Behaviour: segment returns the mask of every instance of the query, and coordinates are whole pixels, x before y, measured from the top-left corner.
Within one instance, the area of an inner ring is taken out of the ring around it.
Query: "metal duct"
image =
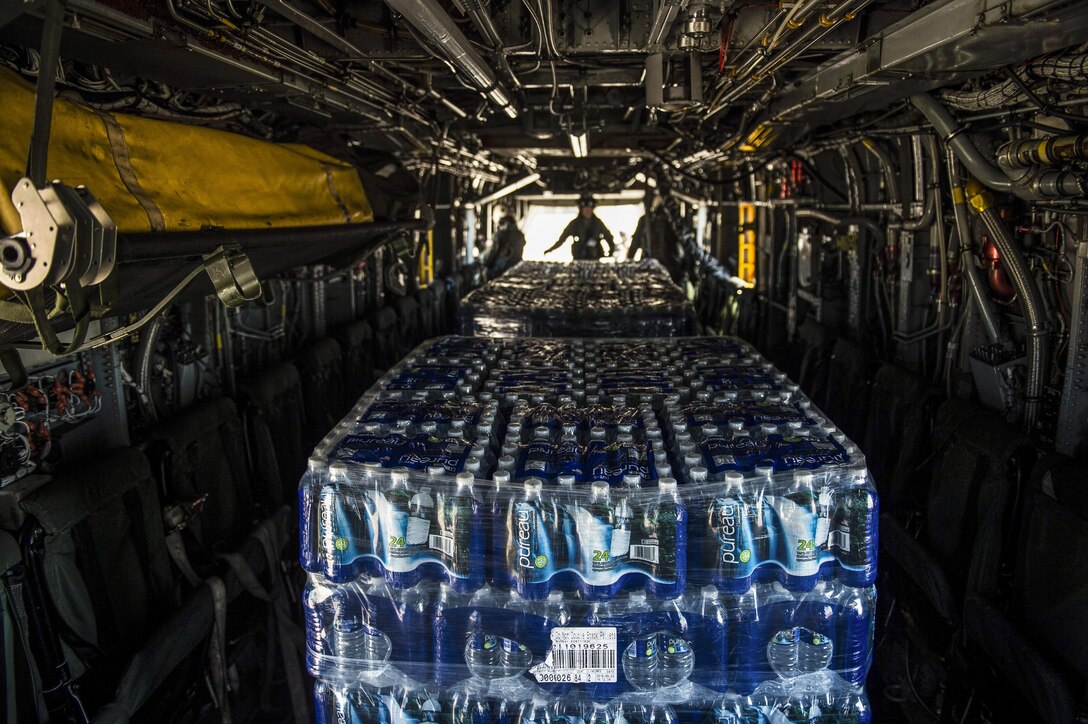
[[[1082,196],[1085,192],[1085,183],[1079,174],[1067,171],[1036,167],[1024,168],[999,168],[981,153],[943,105],[929,94],[922,93],[910,97],[911,102],[925,116],[972,175],[986,186],[994,190],[1011,193],[1025,200]]]
[[[434,0],[384,0],[389,7],[400,14],[420,32],[433,41],[437,48],[443,52],[455,67],[461,71],[497,106],[510,118],[517,118],[518,112],[505,89],[498,82],[492,70],[471,45],[469,41],[442,7]]]
[[[500,66],[503,72],[510,81],[515,92],[521,90],[521,84],[509,63],[506,57],[502,39],[496,28],[486,7],[478,0],[465,0],[464,4],[466,13],[471,17],[478,30],[495,52],[495,60]]]

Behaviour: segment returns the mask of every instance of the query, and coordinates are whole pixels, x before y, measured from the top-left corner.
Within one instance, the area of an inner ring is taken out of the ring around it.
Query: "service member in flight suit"
[[[584,196],[577,202],[581,212],[565,228],[556,243],[546,250],[545,254],[550,253],[564,244],[568,238],[573,237],[572,256],[574,260],[598,260],[605,256],[611,256],[613,252],[613,236],[611,232],[594,212],[595,202],[591,196]],[[606,244],[607,251],[603,250]]]
[[[491,250],[486,262],[491,271],[491,278],[496,278],[508,269],[522,260],[526,241],[524,234],[519,228],[511,206],[504,204],[501,208],[501,217],[499,221],[493,238]]]

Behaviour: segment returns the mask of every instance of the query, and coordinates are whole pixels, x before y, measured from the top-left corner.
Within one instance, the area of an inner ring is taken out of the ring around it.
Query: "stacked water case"
[[[655,259],[637,262],[603,263],[592,261],[567,263],[521,262],[503,275],[471,293],[463,300],[459,312],[461,332],[468,335],[496,337],[667,337],[688,335],[694,331],[694,309],[680,288],[673,283],[665,269]]]
[[[607,340],[449,338],[428,341],[376,385],[316,449],[300,487],[302,563],[310,575],[305,595],[309,667],[314,677],[319,722],[575,723],[698,722],[868,722],[870,718],[864,684],[872,653],[878,504],[860,453],[789,381],[742,342],[726,338]]]

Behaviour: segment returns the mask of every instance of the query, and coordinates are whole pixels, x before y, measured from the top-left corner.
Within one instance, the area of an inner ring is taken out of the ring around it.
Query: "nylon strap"
[[[189,584],[195,587],[199,586],[203,579],[196,573],[189,560],[180,531],[175,530],[164,536],[167,550],[175,565],[185,578]]]
[[[209,648],[209,673],[218,703],[221,715],[220,719],[223,724],[232,724],[227,677],[226,632],[226,588],[221,578],[212,575],[206,581],[212,596],[214,612],[214,620],[211,633],[211,644]]]
[[[42,695],[42,685],[29,640],[30,630],[23,592],[22,574],[16,574],[8,571],[3,574],[3,582],[6,598],[9,603],[9,608],[12,612],[15,628],[28,665],[29,672],[32,679],[32,687],[35,710],[38,721],[42,723],[47,722],[49,718]],[[12,698],[10,705],[14,708],[17,704],[15,697],[16,691],[12,690],[8,692]]]
[[[133,168],[126,138],[123,130],[112,114],[96,109],[97,114],[104,123],[114,162],[122,182],[131,195],[135,198],[147,216],[151,231],[157,232],[167,230],[163,213],[151,197],[142,186]]]

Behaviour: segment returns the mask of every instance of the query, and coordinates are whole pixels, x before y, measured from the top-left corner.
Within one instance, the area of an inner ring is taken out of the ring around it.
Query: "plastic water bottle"
[[[813,472],[806,470],[799,470],[794,473],[792,485],[787,492],[770,497],[769,502],[776,515],[776,520],[785,544],[781,550],[785,555],[778,560],[786,571],[786,587],[794,591],[809,591],[815,584],[820,567],[818,553],[815,545],[818,515]]]
[[[383,579],[377,579],[366,591],[366,602],[373,612],[375,626],[389,637],[394,647],[391,659],[400,665],[411,663],[417,669],[426,668],[425,674],[430,674],[430,665],[433,660],[432,637],[420,635],[420,631],[429,632],[433,619],[433,584],[423,584],[407,589],[392,588]]]
[[[688,515],[679,495],[677,481],[671,477],[663,477],[658,482],[658,492],[656,500],[651,504],[646,520],[650,527],[651,537],[638,539],[638,547],[632,548],[639,556],[650,559],[652,579],[649,584],[650,593],[659,598],[670,599],[683,595],[686,585],[688,537]],[[656,549],[651,545],[651,541],[656,542]]]
[[[869,724],[872,720],[872,710],[868,699],[863,690],[845,692],[839,700],[837,713],[841,721],[848,722],[852,724]]]
[[[660,687],[674,686],[686,680],[692,675],[695,664],[695,654],[693,643],[678,635],[662,633],[658,635],[658,668],[656,685]],[[698,645],[705,643],[699,640]]]
[[[522,597],[534,600],[540,600],[546,597],[550,591],[554,560],[548,528],[545,518],[542,496],[543,482],[537,478],[531,478],[524,483],[522,498],[514,505],[513,512],[511,539],[515,548],[514,571],[515,589]]]
[[[876,592],[874,588],[856,588],[840,584],[836,586],[838,616],[835,640],[835,648],[831,668],[839,672],[844,679],[857,687],[864,684],[872,654],[876,606]]]
[[[576,489],[577,477],[573,474],[559,474],[557,478],[557,486],[549,496],[551,510],[549,524],[552,535],[552,548],[556,555],[552,586],[568,590],[575,590],[579,580],[578,571],[580,563],[574,511],[579,499]]]
[[[328,467],[328,482],[320,488],[317,506],[317,537],[321,558],[321,568],[326,577],[335,582],[348,582],[362,573],[380,573],[380,568],[375,564],[367,565],[365,554],[370,552],[367,520],[368,512],[359,495],[352,490],[347,474],[347,466],[342,463],[334,463]]]
[[[759,512],[744,493],[744,478],[741,473],[728,470],[725,474],[724,489],[721,496],[712,501],[708,514],[710,535],[704,548],[704,554],[711,559],[705,561],[705,567],[713,573],[713,581],[720,590],[728,594],[736,595],[748,590],[753,582],[753,573],[760,562],[756,557],[754,527],[759,525]]]
[[[514,720],[515,724],[555,724],[559,721],[554,715],[555,704],[545,699],[535,697],[522,703],[515,719]]]
[[[631,501],[632,496],[629,492],[628,497],[622,497],[615,503],[615,523],[612,532],[609,550],[612,568],[623,570],[625,567],[631,552],[632,524],[634,513]],[[633,490],[637,492],[638,487],[636,483]]]
[[[837,642],[837,636],[836,629],[839,621],[840,607],[838,596],[841,592],[839,587],[832,581],[817,581],[812,590],[804,592],[797,596],[795,620],[795,624],[820,633]]]
[[[695,683],[720,691],[725,691],[728,683],[730,613],[723,604],[718,589],[712,585],[707,585],[696,591],[690,591],[679,601],[679,607],[687,620],[686,635],[689,641],[695,643],[695,658],[692,679]]]
[[[766,642],[762,637],[759,602],[756,585],[736,596],[723,596],[722,603],[728,615],[729,629],[727,637],[728,647],[728,684],[741,694],[750,694],[765,677],[760,662],[766,657],[760,651],[765,648]]]
[[[444,501],[438,544],[445,559],[450,582],[462,590],[474,590],[483,585],[485,572],[485,522],[481,516],[481,506],[474,490],[474,478],[470,472],[457,473],[455,493]]]
[[[649,690],[657,686],[659,664],[658,639],[658,634],[641,634],[625,647],[622,653],[622,667],[625,678],[628,684],[641,691]]]
[[[383,500],[379,502],[378,517],[383,535],[384,551],[383,560],[385,577],[390,586],[401,588],[408,588],[419,583],[423,574],[418,568],[417,553],[423,549],[422,545],[410,543],[409,530],[411,514],[411,501],[416,495],[409,485],[408,469],[398,468],[390,472],[390,480],[383,490]]]
[[[474,610],[471,605],[472,595],[458,591],[452,586],[444,582],[440,586],[435,598],[432,628],[432,646],[435,682],[441,685],[448,685],[468,675],[465,665],[464,655],[465,643],[469,633],[469,622]],[[415,636],[423,635],[417,630]]]
[[[467,688],[455,690],[451,699],[451,724],[494,724],[495,720],[492,709],[492,702],[479,692]]]
[[[314,688],[315,721],[319,724],[366,724],[374,722],[390,722],[390,714],[380,692],[361,687],[355,688],[318,681]]]
[[[645,637],[653,632],[654,611],[644,591],[631,591],[626,597],[613,600],[598,601],[591,604],[585,618],[585,627],[615,627],[617,631],[617,653],[622,658],[635,640],[641,636]],[[618,672],[617,682],[592,683],[584,685],[587,694],[593,701],[607,701],[624,689],[623,666]]]
[[[837,492],[838,503],[833,514],[832,532],[833,546],[841,566],[839,575],[844,584],[857,587],[869,587],[875,582],[878,541],[878,527],[879,513],[877,499],[867,480],[865,468],[861,463],[850,466],[843,485]]]
[[[443,702],[437,691],[430,691],[427,687],[419,688],[412,686],[398,686],[394,691],[391,698],[395,705],[390,704],[390,709],[398,708],[398,711],[391,711],[390,721],[406,724],[435,724],[446,721],[447,713],[443,711]]]
[[[619,584],[614,579],[615,564],[612,555],[612,539],[617,520],[615,504],[611,500],[608,482],[598,481],[591,484],[589,501],[584,506],[578,506],[575,510],[580,560],[580,572],[583,593],[588,600],[610,600],[618,590]]]

